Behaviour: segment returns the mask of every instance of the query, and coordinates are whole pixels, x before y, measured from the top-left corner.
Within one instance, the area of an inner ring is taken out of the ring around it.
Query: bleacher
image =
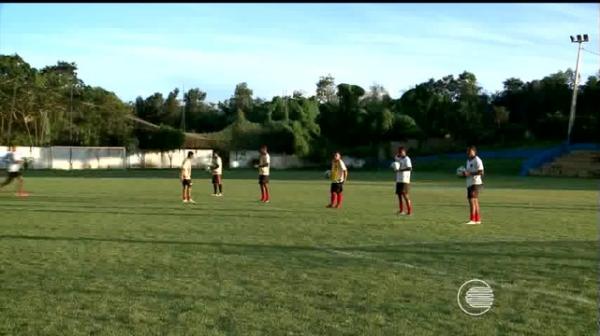
[[[531,169],[529,172],[530,175],[541,176],[553,176],[576,177],[600,177],[600,151],[586,150],[575,150],[557,158],[551,162],[547,163],[536,169]]]

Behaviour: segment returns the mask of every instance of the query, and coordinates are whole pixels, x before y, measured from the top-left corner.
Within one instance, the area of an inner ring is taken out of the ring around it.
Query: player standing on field
[[[260,148],[259,153],[260,153],[258,165],[254,167],[259,169],[259,184],[261,191],[261,202],[268,203],[270,202],[270,197],[268,185],[269,184],[270,164],[270,157],[267,151],[267,146],[263,144]]]
[[[182,193],[183,203],[197,203],[191,199],[191,194],[192,182],[191,178],[192,166],[192,159],[194,154],[191,150],[187,154],[187,158],[185,158],[182,164],[180,172],[180,179],[182,183],[182,188],[183,186]]]
[[[477,224],[481,224],[481,217],[478,196],[483,187],[482,177],[484,173],[484,168],[482,160],[477,155],[477,151],[475,146],[469,146],[467,149],[467,154],[468,158],[466,164],[466,169],[463,174],[467,177],[467,196],[470,208],[470,221],[466,223],[470,225]]]
[[[412,167],[411,159],[407,156],[406,149],[402,146],[398,148],[397,154],[395,157],[395,161],[399,163],[399,168],[396,172],[396,193],[398,197],[399,204],[399,208],[398,215],[403,215],[403,200],[406,204],[406,215],[412,215],[412,203],[409,197],[410,179],[411,175]]]
[[[342,203],[343,199],[343,185],[346,180],[348,175],[348,171],[345,164],[341,159],[341,154],[338,152],[334,152],[333,157],[331,164],[331,181],[332,181],[330,189],[331,197],[330,204],[327,205],[327,208],[341,208]]]
[[[214,191],[213,196],[219,197],[223,196],[222,191],[223,191],[222,180],[222,159],[215,150],[213,153],[212,163],[211,165],[212,179],[213,189]]]
[[[11,183],[16,178],[18,183],[16,196],[24,197],[29,195],[24,191],[24,182],[21,171],[24,161],[20,155],[16,151],[16,146],[10,146],[9,151],[4,158],[4,159],[7,164],[7,176],[4,182],[0,185],[0,189]]]

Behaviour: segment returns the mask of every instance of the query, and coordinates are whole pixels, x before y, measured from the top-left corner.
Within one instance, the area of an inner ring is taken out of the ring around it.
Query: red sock
[[[336,207],[341,207],[342,202],[343,198],[343,194],[341,193],[337,193],[338,202],[337,203]]]
[[[403,212],[403,202],[401,198],[399,198],[399,212]]]
[[[268,189],[265,189],[265,201],[271,200],[270,199],[270,197]]]
[[[331,197],[330,205],[333,206],[334,206],[337,201],[337,194],[333,192],[332,191],[330,199]]]
[[[264,201],[265,199],[265,193],[263,188],[261,188],[261,201]]]
[[[470,215],[470,219],[471,221],[475,221],[476,215],[475,217],[475,213],[472,212]]]
[[[407,214],[411,214],[412,212],[412,205],[410,201],[407,201]]]
[[[479,221],[477,222],[481,221],[481,217],[479,212],[476,212],[475,215],[475,221]]]

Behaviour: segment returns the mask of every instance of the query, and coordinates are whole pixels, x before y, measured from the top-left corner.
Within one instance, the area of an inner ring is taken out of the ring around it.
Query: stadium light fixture
[[[569,119],[567,137],[567,145],[570,144],[571,135],[572,129],[574,123],[576,106],[577,95],[579,83],[579,70],[581,55],[582,43],[589,42],[589,38],[588,34],[579,34],[575,37],[571,35],[570,38],[572,43],[578,43],[578,48],[576,65],[572,99],[570,111],[570,115]]]

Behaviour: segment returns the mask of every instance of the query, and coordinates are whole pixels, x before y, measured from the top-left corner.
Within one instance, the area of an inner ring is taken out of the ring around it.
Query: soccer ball
[[[230,168],[234,168],[234,169],[239,167],[240,165],[239,161],[232,161],[230,166],[232,167]]]
[[[456,175],[460,177],[464,177],[464,173],[466,172],[466,168],[463,166],[461,166],[456,169]]]
[[[326,170],[324,173],[324,177],[327,179],[329,179],[331,176],[331,172],[330,170]]]
[[[395,172],[399,171],[400,167],[400,163],[396,161],[395,160],[392,164],[391,162],[390,168],[392,168]]]

